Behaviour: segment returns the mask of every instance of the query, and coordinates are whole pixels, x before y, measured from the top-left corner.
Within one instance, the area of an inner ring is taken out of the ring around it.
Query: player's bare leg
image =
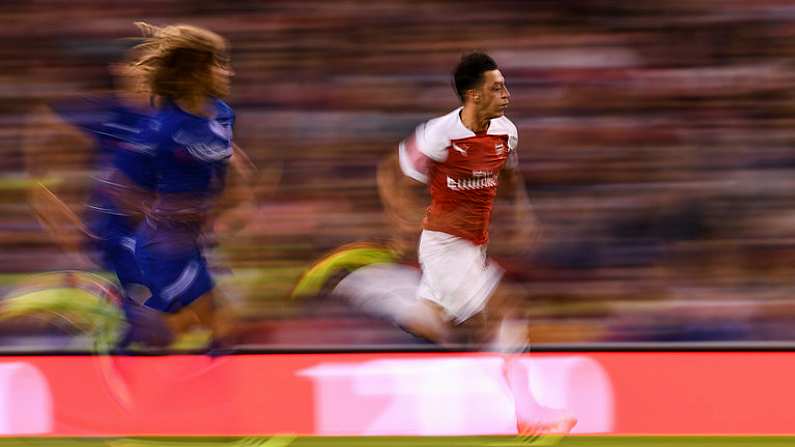
[[[521,307],[507,294],[504,287],[499,287],[488,304],[487,315],[493,315],[494,319],[486,318],[487,327],[486,332],[490,337],[490,349],[504,354],[503,375],[514,400],[518,436],[525,441],[541,437],[567,435],[577,423],[577,419],[563,410],[552,409],[541,405],[535,398],[530,387],[529,372],[519,361],[521,353],[529,351],[529,324],[520,311]]]
[[[178,335],[192,329],[197,327],[212,328],[215,311],[214,297],[211,291],[199,298],[188,306],[175,313],[167,315],[166,320],[168,325],[174,334]]]
[[[396,319],[397,323],[407,331],[414,335],[436,343],[442,344],[449,340],[450,333],[445,312],[440,306],[426,299],[417,299],[401,312],[400,316]]]
[[[227,307],[220,305],[217,289],[206,293],[188,306],[173,314],[169,314],[166,319],[168,325],[176,339],[197,329],[208,331],[210,336],[213,349],[234,346],[247,332],[261,329],[261,325],[257,323],[244,323]]]
[[[537,402],[533,395],[528,377],[528,370],[518,362],[519,356],[508,354],[504,357],[503,375],[514,399],[517,430],[517,437],[526,440],[542,437],[564,436],[570,433],[577,422],[577,418],[563,410],[554,409],[546,407]]]

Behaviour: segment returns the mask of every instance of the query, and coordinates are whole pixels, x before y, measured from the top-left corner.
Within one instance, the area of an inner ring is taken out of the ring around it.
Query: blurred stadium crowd
[[[58,250],[27,207],[28,167],[21,145],[32,111],[41,104],[106,88],[105,66],[123,38],[135,34],[135,19],[158,24],[184,22],[207,27],[230,39],[234,72],[230,102],[237,110],[236,139],[258,166],[258,206],[222,217],[217,252],[220,263],[230,269],[228,294],[247,318],[284,317],[284,302],[301,271],[322,254],[350,241],[389,241],[394,228],[383,213],[376,185],[376,167],[419,122],[450,111],[457,104],[448,73],[463,51],[486,49],[499,63],[513,97],[508,113],[520,132],[520,167],[544,234],[537,245],[518,248],[501,245],[499,215],[492,230],[491,254],[505,265],[511,285],[526,300],[535,342],[762,340],[795,340],[795,109],[791,91],[795,84],[795,2],[782,0],[604,0],[455,2],[451,1],[264,1],[206,2],[148,0],[136,1],[16,1],[0,9],[0,152],[0,279],[4,291],[27,273],[85,267]],[[59,164],[43,167],[77,208],[88,179],[86,155],[57,147]]]

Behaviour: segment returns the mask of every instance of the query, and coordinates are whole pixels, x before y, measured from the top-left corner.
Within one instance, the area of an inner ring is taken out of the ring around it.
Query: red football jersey
[[[488,227],[498,184],[499,171],[506,165],[515,167],[518,136],[516,128],[508,118],[502,117],[491,120],[488,131],[476,134],[464,126],[460,118],[461,107],[450,113],[422,124],[399,146],[401,168],[406,175],[429,185],[431,201],[423,223],[425,229],[443,232],[467,239],[478,245],[486,243],[488,239]]]

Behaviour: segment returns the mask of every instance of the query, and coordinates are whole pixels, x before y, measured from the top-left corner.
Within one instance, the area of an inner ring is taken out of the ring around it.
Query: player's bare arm
[[[22,147],[26,169],[30,177],[45,184],[55,193],[60,196],[64,193],[63,186],[68,184],[74,194],[85,188],[77,188],[73,187],[87,182],[85,171],[90,164],[92,141],[86,135],[65,122],[48,106],[42,105],[33,110],[23,132]]]
[[[396,151],[380,163],[377,172],[378,191],[384,207],[385,214],[393,236],[392,241],[393,248],[402,254],[415,248],[426,208],[430,200],[426,185],[403,174],[400,167]]]
[[[79,249],[84,239],[90,235],[70,203],[82,203],[85,188],[72,187],[85,181],[86,177],[82,171],[88,163],[91,143],[90,139],[63,121],[47,106],[42,105],[33,111],[24,131],[22,144],[25,166],[31,181],[29,192],[29,203],[37,219],[54,240],[64,251],[78,257],[80,264],[87,263]],[[66,190],[63,185],[70,185],[70,189]]]
[[[504,168],[500,174],[500,184],[497,191],[497,212],[510,230],[508,237],[512,246],[521,249],[527,249],[541,238],[542,230],[526,191],[523,177],[518,169]]]
[[[224,193],[213,212],[218,215],[214,219],[214,230],[227,236],[237,233],[253,220],[257,212],[257,203],[263,190],[257,187],[258,177],[258,169],[244,150],[233,142],[233,150],[229,162],[231,170]]]

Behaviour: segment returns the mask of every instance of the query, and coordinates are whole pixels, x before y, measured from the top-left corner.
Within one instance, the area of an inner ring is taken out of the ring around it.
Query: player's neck
[[[460,113],[460,118],[463,125],[474,133],[481,133],[487,131],[490,124],[491,118],[486,115],[479,114],[476,108],[467,104],[463,108]]]
[[[193,115],[209,118],[212,118],[212,110],[207,97],[202,95],[195,95],[183,97],[174,101],[178,107],[184,111]]]

